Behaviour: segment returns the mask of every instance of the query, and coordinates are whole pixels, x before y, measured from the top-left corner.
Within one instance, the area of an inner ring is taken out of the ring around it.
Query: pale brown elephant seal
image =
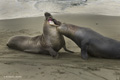
[[[52,21],[51,20],[53,19],[52,15],[46,12],[45,15],[45,20],[43,30],[43,34],[38,36],[33,37],[25,36],[16,36],[12,38],[8,41],[7,46],[10,48],[19,50],[32,53],[48,53],[52,56],[54,57],[58,56],[58,51],[62,48],[64,48],[64,50],[72,53],[72,51],[71,51],[67,49],[66,49],[64,37],[57,31],[56,27],[54,27],[50,24],[56,24]]]

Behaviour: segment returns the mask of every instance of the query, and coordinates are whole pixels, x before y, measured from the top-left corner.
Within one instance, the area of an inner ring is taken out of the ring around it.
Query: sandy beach
[[[80,49],[70,40],[66,38],[65,37],[66,41],[67,48],[74,51],[76,53],[71,54],[64,51],[65,50],[60,50],[59,53],[60,53],[60,57],[59,59],[55,59],[51,58],[52,57],[48,55],[36,54],[32,54],[19,51],[10,49],[6,46],[7,41],[13,36],[20,35],[24,35],[33,36],[37,35],[42,34],[43,25],[44,21],[44,17],[34,17],[32,18],[24,18],[14,19],[0,20],[0,80],[120,80],[120,61],[118,58],[117,60],[113,59],[104,59],[92,58],[92,57],[87,60],[82,60],[80,56]],[[54,17],[62,22],[71,23],[79,26],[88,27],[103,35],[120,41],[120,17],[112,16],[95,15],[87,14],[65,14],[63,15],[54,15]]]

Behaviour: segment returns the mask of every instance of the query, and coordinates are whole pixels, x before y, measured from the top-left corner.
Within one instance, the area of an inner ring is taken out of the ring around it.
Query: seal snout
[[[52,19],[52,15],[50,13],[46,12],[44,13],[46,14],[44,14],[46,18],[47,21],[49,18]]]
[[[46,12],[44,13],[46,14],[44,14],[47,21],[50,21],[48,22],[52,25],[55,25],[60,26],[61,24],[61,22],[56,20],[57,19],[54,19],[50,13]]]

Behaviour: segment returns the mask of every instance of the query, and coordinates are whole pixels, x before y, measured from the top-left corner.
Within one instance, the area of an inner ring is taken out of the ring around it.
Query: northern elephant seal
[[[50,21],[53,19],[52,15],[46,12],[45,15],[45,20],[43,30],[43,34],[38,36],[33,37],[25,36],[16,36],[10,39],[7,44],[8,47],[11,48],[27,52],[36,53],[50,53],[50,55],[54,57],[57,56],[58,56],[58,51],[63,47],[65,51],[71,52],[72,54],[72,51],[71,51],[67,49],[66,49],[64,37],[56,30],[56,27],[54,27],[51,25],[49,24],[54,24],[54,22]]]
[[[112,59],[116,59],[120,58],[120,41],[115,40],[104,36],[89,28],[81,27],[71,24],[62,23],[62,22],[56,20],[52,20],[55,21],[53,22],[58,24],[54,25],[60,33],[69,38],[77,44],[79,48],[80,46],[81,50],[81,57],[84,59],[88,59],[89,56],[92,56],[102,58]]]

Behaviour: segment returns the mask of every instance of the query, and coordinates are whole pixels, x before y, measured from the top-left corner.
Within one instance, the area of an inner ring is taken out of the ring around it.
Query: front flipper
[[[89,56],[88,55],[86,50],[81,49],[81,55],[82,59],[87,60]]]
[[[87,60],[89,56],[87,52],[88,46],[88,42],[89,41],[85,40],[81,42],[81,55],[82,59]]]
[[[53,58],[59,58],[59,53],[55,51],[55,50],[50,47],[48,48],[47,49],[47,50]]]
[[[63,47],[65,51],[72,53],[74,53],[74,52],[67,49],[65,45],[64,47]]]
[[[24,52],[31,53],[39,53],[39,50],[33,49],[27,49],[25,50],[24,51]]]

